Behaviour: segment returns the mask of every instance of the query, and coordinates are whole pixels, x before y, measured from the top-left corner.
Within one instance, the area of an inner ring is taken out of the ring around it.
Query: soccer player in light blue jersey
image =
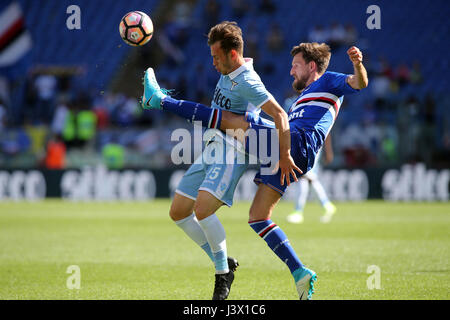
[[[317,153],[322,146],[337,117],[344,95],[354,93],[368,86],[367,72],[362,62],[363,57],[361,51],[355,47],[351,47],[347,52],[354,69],[354,74],[350,75],[326,71],[331,57],[330,47],[323,43],[302,43],[292,49],[292,64],[290,75],[294,78],[293,87],[300,95],[288,111],[290,142],[289,152],[296,166],[287,171],[282,168],[282,145],[280,145],[280,167],[275,174],[267,174],[263,169],[268,165],[263,163],[254,180],[259,185],[251,206],[249,224],[258,235],[265,240],[270,248],[288,267],[294,279],[300,300],[311,299],[317,274],[302,264],[282,230],[270,219],[273,210],[291,181],[297,181],[297,176],[307,172],[313,167]],[[228,133],[230,129],[251,131],[256,132],[257,144],[267,135],[267,130],[273,130],[280,127],[261,119],[257,114],[249,112],[242,116],[226,111],[192,103],[179,103],[173,106],[166,106],[166,101],[170,98],[161,90],[151,69],[146,72],[144,87],[144,107],[149,108],[168,110],[188,119],[201,121],[203,126],[210,127],[212,116],[218,121],[214,126]],[[250,135],[244,136],[245,150],[252,154]],[[284,131],[277,135],[282,142]],[[267,146],[271,146],[271,141],[265,140]]]
[[[244,162],[237,161],[237,152],[233,156],[233,162],[217,161],[210,163],[204,159],[215,150],[225,149],[224,154],[230,153],[226,150],[226,139],[231,139],[217,130],[207,142],[202,155],[190,166],[176,189],[169,213],[173,221],[196,243],[206,252],[215,265],[215,283],[213,300],[223,300],[228,297],[236,268],[238,264],[236,259],[227,256],[226,236],[224,228],[215,213],[223,205],[231,206],[235,189],[239,180],[249,164],[247,155]],[[243,115],[247,112],[258,114],[261,109],[274,118],[275,126],[285,133],[280,144],[284,151],[282,160],[285,170],[292,172],[296,166],[289,153],[290,139],[288,122],[286,113],[266,89],[260,78],[253,68],[252,59],[244,58],[242,32],[235,22],[225,21],[211,28],[208,35],[208,41],[214,66],[221,75],[216,87],[212,102],[212,109],[208,107],[208,112],[213,111],[204,122],[208,128],[219,129],[221,115],[219,111],[226,110],[237,115]],[[196,104],[166,96],[163,102],[157,106],[165,110],[182,110],[190,112],[184,116],[190,121],[196,121],[203,113],[196,109]],[[150,101],[156,97],[145,91],[142,102],[144,108],[150,108]],[[146,86],[154,70],[150,69],[146,72],[145,80]]]

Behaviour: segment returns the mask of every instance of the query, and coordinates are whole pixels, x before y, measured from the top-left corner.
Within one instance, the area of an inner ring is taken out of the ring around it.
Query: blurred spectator
[[[182,50],[170,40],[166,33],[163,32],[158,34],[157,39],[158,37],[158,43],[163,51],[166,59],[165,65],[171,68],[175,68],[178,66],[183,64],[186,58]]]
[[[78,139],[85,143],[89,141],[94,138],[96,131],[96,116],[94,112],[90,110],[82,110],[76,115],[77,129],[77,135]]]
[[[348,23],[345,27],[345,33],[344,44],[349,47],[355,45],[356,45],[356,43],[358,36],[357,32],[355,28],[352,24]]]
[[[275,4],[272,0],[262,0],[260,5],[259,9],[264,15],[264,13],[269,14],[274,14],[277,8]]]
[[[372,90],[373,96],[377,99],[386,99],[390,91],[390,86],[391,84],[389,78],[382,74],[377,74],[371,81],[370,89]]]
[[[71,102],[69,105],[64,128],[62,132],[62,137],[68,149],[83,147],[95,137],[97,118],[95,113],[90,108],[90,98],[84,93],[79,93],[76,100]]]
[[[60,99],[55,110],[51,124],[51,132],[57,135],[61,135],[64,129],[66,123],[67,117],[67,115],[69,111],[67,105],[67,101],[63,98],[61,99]]]
[[[109,125],[109,114],[104,97],[104,92],[102,92],[100,96],[94,100],[93,112],[94,112],[97,118],[97,129],[106,129]]]
[[[43,157],[45,150],[45,141],[48,134],[48,126],[41,124],[25,123],[24,128],[26,132],[30,139],[31,144],[30,145],[30,151],[34,154],[41,158]]]
[[[377,62],[374,66],[374,70],[378,75],[382,75],[386,77],[390,80],[394,80],[395,78],[394,72],[390,64],[386,58],[382,56],[380,56]]]
[[[125,161],[125,152],[124,148],[120,144],[114,143],[106,143],[102,149],[102,155],[104,164],[106,165],[108,169],[121,169],[124,167]]]
[[[254,59],[254,64],[256,69],[256,66],[259,62],[259,54],[258,45],[260,36],[259,35],[257,28],[256,21],[252,20],[244,32],[244,54],[246,57],[250,57]]]
[[[312,28],[308,34],[308,42],[328,43],[330,38],[329,30],[328,30],[321,25],[315,25],[313,29]]]
[[[396,74],[396,79],[400,87],[401,87],[410,82],[410,72],[408,66],[405,64],[407,63],[402,63],[397,67]]]
[[[211,28],[218,23],[219,23],[220,15],[220,7],[219,3],[215,0],[208,0],[206,4],[206,6],[204,14],[204,22],[206,23],[205,28],[205,32],[208,33]]]
[[[432,95],[428,93],[425,98],[422,110],[420,110],[420,117],[422,121],[420,133],[418,136],[418,149],[426,164],[430,164],[432,159],[436,144],[437,138],[435,133],[436,127],[436,115],[435,111],[436,103]]]
[[[394,164],[398,159],[398,135],[396,129],[390,125],[385,122],[381,122],[379,125],[380,139],[380,153],[379,151],[380,156],[379,163],[388,164]]]
[[[193,83],[194,87],[194,94],[195,98],[194,101],[201,101],[205,98],[207,94],[206,91],[208,87],[208,78],[204,65],[199,63],[196,67],[196,75],[195,79]]]
[[[50,74],[39,74],[35,79],[33,85],[36,92],[36,103],[32,117],[34,123],[48,123],[54,110],[54,99],[56,94],[58,81],[55,76]]]
[[[346,40],[346,31],[342,24],[335,22],[333,22],[330,29],[330,36],[328,44],[329,44],[332,50],[338,49],[341,46],[345,44]]]
[[[181,48],[185,46],[189,38],[190,30],[192,22],[191,19],[191,12],[192,8],[190,4],[186,1],[178,1],[175,6],[173,10],[169,16],[167,21],[164,26],[164,31],[165,33],[173,44]]]
[[[407,160],[413,159],[417,144],[417,137],[419,130],[418,116],[420,105],[418,100],[415,95],[411,95],[403,102],[399,106],[397,110],[397,126],[399,134],[399,140],[398,147],[400,158]]]
[[[59,135],[52,135],[52,136],[47,143],[46,154],[44,161],[45,168],[50,169],[61,169],[65,168],[66,156],[66,147],[64,143]]]
[[[371,149],[376,149],[378,140],[378,134],[376,126],[372,122],[365,121],[362,127],[358,123],[353,123],[346,127],[342,133],[340,141],[340,146],[345,158],[345,165],[352,166],[363,166],[376,163],[376,161]]]
[[[174,17],[177,22],[180,26],[184,28],[188,28],[191,26],[192,22],[191,14],[192,10],[192,5],[190,1],[184,0],[178,0],[173,10],[174,12]]]
[[[20,128],[14,128],[5,130],[2,134],[2,139],[0,140],[1,150],[5,154],[10,156],[15,155],[19,153],[28,151],[31,144],[30,138],[27,134],[24,129],[19,127]]]
[[[136,99],[132,98],[129,98],[122,94],[117,95],[118,103],[116,104],[116,108],[112,111],[111,116],[111,121],[115,124],[119,126],[124,127],[133,125],[136,121],[136,119],[140,110],[140,107]]]
[[[242,19],[245,15],[250,13],[252,10],[251,6],[252,4],[253,3],[245,0],[232,0],[231,3],[232,12],[234,17],[238,20]]]
[[[423,79],[420,62],[419,61],[415,61],[413,64],[412,71],[411,69],[410,76],[410,80],[412,84],[421,84],[423,80]]]
[[[270,28],[266,38],[266,43],[269,50],[275,53],[280,52],[283,48],[284,50],[284,43],[285,41],[283,33],[278,23],[273,23]]]

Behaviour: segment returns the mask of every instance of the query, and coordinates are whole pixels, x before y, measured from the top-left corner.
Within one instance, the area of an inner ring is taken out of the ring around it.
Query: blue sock
[[[200,247],[206,252],[206,253],[213,262],[215,262],[215,258],[209,245],[207,241],[205,244]]]
[[[220,109],[212,108],[198,103],[187,101],[181,100],[177,100],[168,96],[163,99],[162,105],[162,109],[170,111],[186,119],[191,123],[195,121],[201,121],[203,127],[216,129],[220,129],[220,124],[222,117],[222,113]]]
[[[249,224],[252,228],[259,236],[265,240],[268,245],[272,250],[288,267],[291,273],[298,269],[303,267],[302,263],[297,256],[294,250],[291,246],[287,237],[280,227],[278,226],[269,219],[268,220],[249,222]]]
[[[216,270],[216,273],[227,273],[229,272],[227,256],[226,251],[223,250],[213,253],[214,257],[214,261]]]

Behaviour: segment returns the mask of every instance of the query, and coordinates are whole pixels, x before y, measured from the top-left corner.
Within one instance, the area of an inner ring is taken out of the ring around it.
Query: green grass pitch
[[[0,299],[151,299],[155,300],[188,299],[209,300],[212,296],[214,273],[212,262],[168,217],[169,200],[135,203],[75,203],[55,200],[33,203],[0,202]],[[321,207],[315,203],[307,203],[305,221],[301,226],[287,223],[285,217],[292,209],[292,203],[283,202],[278,205],[271,219],[285,231],[303,263],[317,272],[318,280],[313,299],[449,299],[450,285],[449,259],[450,255],[450,205],[446,203],[391,203],[379,201],[370,201],[359,203],[337,203],[338,211],[333,221],[326,225],[320,223]],[[229,299],[297,299],[296,289],[288,269],[247,224],[249,203],[236,203],[232,208],[222,207],[218,213],[227,233],[228,254],[238,259],[240,263]],[[72,265],[80,267],[80,289],[68,289],[66,282],[71,275],[65,271]],[[381,289],[368,289],[367,279],[375,274],[367,272],[370,265],[379,266]]]

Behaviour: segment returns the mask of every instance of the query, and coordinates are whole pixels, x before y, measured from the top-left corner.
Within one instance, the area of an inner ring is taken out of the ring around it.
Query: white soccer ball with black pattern
[[[126,14],[121,20],[119,26],[119,30],[121,38],[129,45],[134,46],[142,46],[146,44],[152,38],[153,32],[153,24],[151,18],[146,14],[140,11],[133,11]]]

